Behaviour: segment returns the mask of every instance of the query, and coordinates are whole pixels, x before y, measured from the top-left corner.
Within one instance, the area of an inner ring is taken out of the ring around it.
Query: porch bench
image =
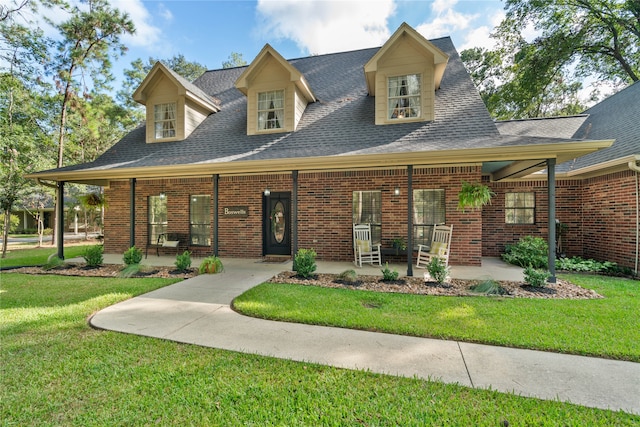
[[[163,233],[158,236],[156,243],[148,243],[146,247],[145,256],[146,259],[148,255],[148,251],[150,247],[156,249],[156,255],[159,256],[160,248],[176,248],[176,256],[179,252],[180,238],[178,234],[174,233]]]

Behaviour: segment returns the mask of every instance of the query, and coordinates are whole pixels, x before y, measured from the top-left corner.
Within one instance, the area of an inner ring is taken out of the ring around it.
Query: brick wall
[[[505,245],[515,243],[524,236],[540,237],[546,240],[548,239],[548,196],[546,180],[533,180],[529,181],[509,182],[486,182],[496,194],[489,205],[484,207],[482,215],[484,227],[482,232],[483,244],[483,256],[497,257],[504,253]],[[583,241],[582,226],[582,197],[581,182],[577,180],[556,180],[556,218],[568,226],[566,234],[563,238],[563,245],[565,252],[568,256],[582,256],[582,245]],[[531,225],[505,223],[505,194],[514,192],[533,192],[535,196],[535,223]]]
[[[352,191],[380,190],[382,195],[382,245],[390,247],[392,239],[407,236],[407,169],[300,173],[298,177],[298,248],[315,248],[320,260],[353,260],[352,233]],[[248,206],[248,217],[225,217],[219,213],[219,256],[255,258],[262,256],[262,206],[264,189],[268,188],[273,192],[292,192],[293,182],[291,173],[243,176],[227,176],[219,178],[219,209],[229,206]],[[481,175],[480,167],[467,167],[415,168],[413,176],[413,189],[444,189],[446,200],[446,223],[454,225],[450,262],[454,264],[479,265],[482,254],[482,215],[478,212],[457,212],[457,194],[462,181],[478,181]],[[179,233],[187,238],[189,231],[189,196],[197,194],[213,194],[213,178],[138,180],[136,184],[136,247],[145,248],[147,240],[147,197],[162,192],[167,194],[168,217],[168,232]],[[109,253],[123,253],[129,246],[129,181],[116,181],[106,191],[108,206],[105,215],[105,251]],[[211,253],[212,248],[188,247],[184,244],[181,248],[191,250],[195,257]],[[395,187],[400,188],[400,196],[393,195]]]
[[[584,201],[583,205],[584,219],[583,227],[584,233],[584,257],[589,258],[612,261],[626,267],[635,268],[636,256],[636,180],[640,178],[632,171],[628,170],[593,178],[586,179],[583,184]]]

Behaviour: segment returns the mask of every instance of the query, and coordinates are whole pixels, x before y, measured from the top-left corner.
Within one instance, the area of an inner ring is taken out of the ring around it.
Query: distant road
[[[39,237],[8,237],[8,244],[33,243],[39,242]],[[64,233],[64,241],[82,240],[86,239],[84,233],[73,234],[75,233]],[[51,242],[52,236],[43,236],[43,242]],[[89,238],[95,238],[97,235],[97,233],[88,233]],[[3,241],[2,236],[0,236],[0,243]]]

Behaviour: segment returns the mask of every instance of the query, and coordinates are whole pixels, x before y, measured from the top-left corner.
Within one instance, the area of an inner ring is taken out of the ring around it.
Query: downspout
[[[639,190],[640,168],[637,164],[635,159],[634,161],[629,161],[628,164],[629,169],[636,172],[635,181],[636,210],[636,236],[635,240],[636,244],[635,251],[635,266],[634,270],[636,277],[638,274],[638,269],[640,242],[639,244],[640,236],[640,205]]]
[[[136,208],[135,202],[136,196],[136,178],[131,178],[130,181],[130,247],[135,246],[135,242]]]
[[[413,276],[412,260],[413,250],[413,238],[412,240],[413,232],[413,193],[412,189],[413,183],[412,184],[413,174],[413,165],[408,165],[407,168],[407,276],[409,277]]]

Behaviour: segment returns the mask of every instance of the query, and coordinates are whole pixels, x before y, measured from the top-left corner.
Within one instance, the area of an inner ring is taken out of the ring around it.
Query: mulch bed
[[[469,289],[480,282],[472,280],[452,279],[442,285],[435,282],[426,282],[420,277],[404,277],[392,282],[384,282],[381,276],[358,275],[355,282],[351,283],[340,281],[337,274],[316,274],[308,279],[299,278],[295,272],[286,271],[273,276],[270,281],[276,283],[287,283],[334,288],[366,290],[383,292],[425,295],[458,296],[484,296]],[[548,285],[542,288],[535,288],[520,282],[502,281],[496,281],[507,293],[498,297],[517,298],[574,299],[594,299],[603,297],[592,290],[582,288],[565,280],[557,279],[557,283]],[[49,270],[44,270],[39,267],[25,267],[7,270],[2,273],[47,274],[93,277],[118,277],[123,265],[105,265],[95,268],[89,268],[85,266],[71,264]],[[198,274],[197,268],[192,268],[188,273],[178,272],[174,267],[158,266],[144,266],[142,271],[131,277],[190,278]]]
[[[452,279],[442,285],[435,282],[425,282],[423,278],[417,277],[405,277],[392,282],[384,282],[380,276],[358,276],[355,282],[349,283],[339,280],[336,274],[317,274],[308,279],[298,278],[295,272],[283,272],[273,277],[270,281],[274,283],[290,283],[311,286],[319,286],[333,288],[367,290],[380,292],[401,293],[424,295],[459,296],[482,296],[486,294],[474,293],[470,288],[480,282],[469,280]],[[592,290],[582,288],[565,280],[557,279],[557,283],[548,285],[542,288],[535,288],[520,282],[502,281],[496,281],[507,293],[498,297],[523,298],[563,299],[594,299],[603,297]]]

